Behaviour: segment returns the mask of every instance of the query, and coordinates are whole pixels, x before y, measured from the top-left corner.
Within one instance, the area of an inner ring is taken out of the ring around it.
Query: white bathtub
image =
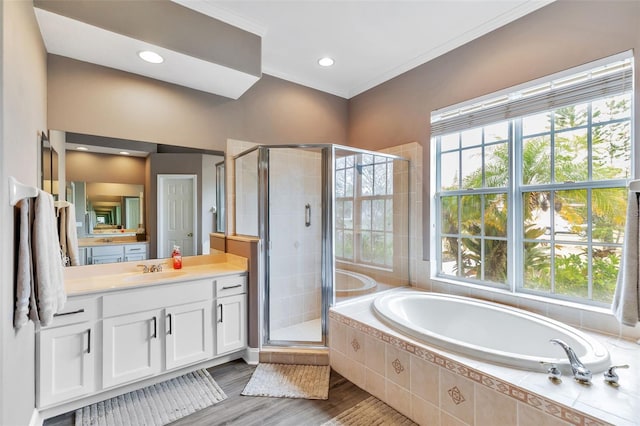
[[[562,348],[548,341],[557,337],[570,345],[584,364],[595,373],[603,371],[610,365],[608,350],[595,339],[572,327],[546,317],[506,306],[464,297],[403,289],[386,293],[376,298],[373,304],[374,310],[384,322],[401,332],[426,343],[479,360],[511,367],[535,371],[546,371],[548,367],[540,362],[555,363],[566,375],[571,372],[568,360]]]
[[[377,286],[377,282],[372,278],[363,274],[345,270],[336,269],[335,274],[335,288],[336,296],[341,297],[363,294],[373,291]]]

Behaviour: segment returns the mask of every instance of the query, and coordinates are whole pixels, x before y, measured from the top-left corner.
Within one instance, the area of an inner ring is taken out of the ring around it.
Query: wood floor
[[[329,400],[314,400],[241,396],[240,394],[256,368],[239,360],[208,369],[212,376],[228,396],[226,400],[170,424],[174,426],[238,425],[246,426],[257,425],[310,426],[319,425],[355,405],[370,395],[335,372],[331,370]],[[72,412],[45,421],[44,426],[74,426],[74,416]]]

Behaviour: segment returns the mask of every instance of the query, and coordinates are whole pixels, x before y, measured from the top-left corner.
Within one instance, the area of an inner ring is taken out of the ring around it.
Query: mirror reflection
[[[80,252],[85,264],[107,263],[168,257],[165,247],[171,247],[175,244],[184,245],[183,255],[209,254],[209,234],[213,232],[224,232],[225,226],[223,153],[66,132],[65,168],[66,178],[66,199],[74,204],[75,208]],[[192,209],[194,213],[193,229],[183,230],[184,235],[176,236],[166,228],[172,221],[172,210],[162,202],[168,195],[159,193],[159,182],[164,177],[177,178],[190,176],[194,183]]]

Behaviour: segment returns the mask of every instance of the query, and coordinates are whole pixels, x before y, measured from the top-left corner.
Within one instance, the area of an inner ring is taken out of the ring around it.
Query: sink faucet
[[[149,273],[150,271],[148,266],[146,265],[141,264],[136,266],[141,267],[142,267],[143,274],[144,273]]]
[[[556,344],[557,344],[563,348],[569,360],[570,364],[573,374],[575,380],[582,383],[586,384],[590,383],[592,377],[592,373],[579,359],[575,352],[568,344],[563,341],[559,339],[551,339],[550,342]]]
[[[161,272],[162,270],[162,264],[157,264],[159,265],[152,265],[150,268],[150,272]]]

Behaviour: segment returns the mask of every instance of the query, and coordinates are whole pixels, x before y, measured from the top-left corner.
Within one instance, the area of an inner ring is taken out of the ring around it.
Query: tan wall
[[[424,163],[423,194],[423,223],[429,223],[430,111],[503,89],[630,49],[640,50],[640,1],[568,1],[560,0],[370,90],[349,100],[349,145],[375,150],[418,140],[423,146]],[[429,227],[425,226],[423,238],[425,259],[428,259]],[[636,99],[640,93],[640,74],[637,70],[640,61],[636,58]],[[636,120],[635,135],[640,134],[640,120]]]
[[[73,151],[69,150],[65,155],[67,175],[66,176],[67,181],[104,182],[145,185],[145,159],[140,157],[130,157],[114,155]]]
[[[25,184],[38,186],[38,162],[39,154],[38,131],[47,129],[46,110],[46,55],[37,25],[31,2],[25,1],[2,1],[0,5],[1,31],[0,60],[1,90],[0,123],[0,184],[2,188],[0,194],[0,292],[0,425],[25,425],[29,423],[35,404],[35,388],[34,327],[31,321],[16,333],[13,328],[14,287],[15,283],[14,258],[14,209],[8,204],[8,176],[13,176]]]
[[[236,102],[230,99],[127,73],[54,55],[48,55],[48,119],[51,128],[75,132],[173,145],[224,151],[227,138],[274,144],[324,142],[346,143],[347,136],[347,100],[265,75]]]

